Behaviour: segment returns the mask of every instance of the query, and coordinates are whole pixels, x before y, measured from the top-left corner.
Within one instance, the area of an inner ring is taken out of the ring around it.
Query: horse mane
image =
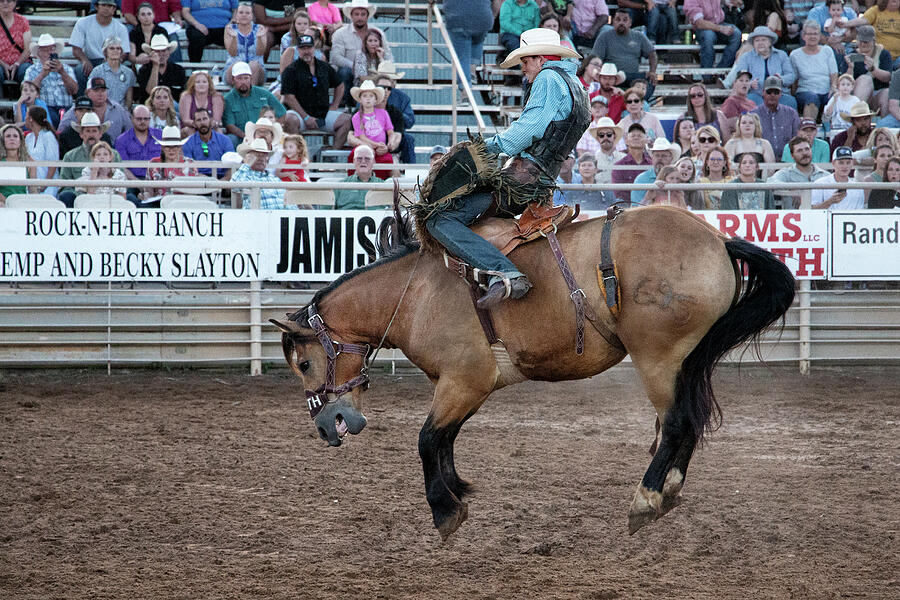
[[[393,215],[384,219],[379,226],[376,238],[376,246],[380,257],[374,261],[343,274],[323,288],[317,291],[309,303],[290,315],[289,319],[300,323],[304,327],[308,327],[306,321],[301,319],[310,305],[318,304],[332,291],[361,274],[395,261],[421,249],[412,228],[412,221],[408,210],[401,213],[399,187],[395,180]]]

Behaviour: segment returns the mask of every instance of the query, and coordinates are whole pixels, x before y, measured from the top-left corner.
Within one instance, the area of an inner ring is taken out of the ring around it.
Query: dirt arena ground
[[[469,521],[445,544],[433,529],[421,478],[416,436],[428,410],[432,385],[420,375],[377,376],[368,399],[369,427],[337,450],[323,446],[304,411],[298,383],[282,368],[255,379],[234,371],[101,371],[15,371],[2,373],[0,392],[0,598],[490,598],[494,599],[731,598],[900,598],[900,551],[897,500],[900,495],[900,368],[818,370],[806,380],[788,368],[720,368],[715,384],[725,415],[725,426],[696,454],[688,474],[683,506],[629,538],[625,517],[636,486],[649,462],[653,413],[627,365],[591,380],[560,384],[528,383],[498,392],[463,429],[455,449],[459,472],[479,488],[469,499]]]

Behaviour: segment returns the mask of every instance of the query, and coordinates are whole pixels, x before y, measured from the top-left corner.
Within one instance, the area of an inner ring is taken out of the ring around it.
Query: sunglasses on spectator
[[[209,148],[208,143],[204,142],[201,141],[201,148],[203,155],[204,156],[208,157],[209,155]]]
[[[629,104],[635,103],[639,103],[642,101],[638,98],[632,98],[625,101]]]
[[[614,138],[615,134],[612,132],[606,132],[604,133],[598,133],[597,132],[596,137],[600,139],[607,138]]]
[[[701,92],[697,93],[691,93],[688,95],[692,98],[700,98],[705,97],[705,93]]]
[[[780,95],[782,92],[782,90],[772,88],[774,89],[771,89],[765,90],[765,93],[771,95]]]
[[[713,137],[704,137],[706,136],[700,137],[698,135],[698,142],[703,143],[710,143],[719,142]]]

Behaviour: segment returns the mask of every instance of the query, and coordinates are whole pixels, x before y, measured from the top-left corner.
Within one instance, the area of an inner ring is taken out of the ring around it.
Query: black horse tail
[[[675,401],[684,403],[696,440],[702,443],[705,432],[712,432],[721,425],[722,415],[711,386],[711,377],[718,361],[730,350],[746,342],[752,342],[760,359],[759,343],[762,333],[771,325],[784,316],[794,300],[795,280],[790,270],[773,254],[741,238],[734,238],[724,243],[731,260],[746,264],[747,282],[738,299],[724,315],[720,317],[684,361],[676,382]]]

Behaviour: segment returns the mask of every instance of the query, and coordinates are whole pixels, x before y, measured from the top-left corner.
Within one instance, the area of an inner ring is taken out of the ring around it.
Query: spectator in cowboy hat
[[[266,117],[262,117],[253,122],[248,122],[245,126],[245,137],[241,145],[237,146],[240,153],[241,148],[249,144],[255,139],[264,139],[272,151],[269,156],[269,165],[268,170],[270,174],[276,175],[277,166],[283,162],[283,150],[282,143],[284,136],[284,132],[282,126]]]
[[[76,80],[76,74],[70,66],[63,63],[59,58],[64,43],[56,41],[50,34],[45,33],[40,36],[37,42],[31,43],[31,50],[33,57],[32,65],[26,70],[24,80],[33,82],[40,91],[40,97],[49,107],[49,117],[54,126],[58,126],[61,113],[71,107],[79,86]]]
[[[404,76],[404,72],[397,72],[394,63],[389,61],[383,61],[373,73],[375,84],[385,90],[385,97],[383,102],[377,106],[384,109],[388,112],[395,131],[401,134],[402,140],[398,149],[401,163],[408,164],[415,163],[415,138],[405,131],[415,125],[415,116],[410,98],[403,90],[397,89],[397,82]]]
[[[273,187],[264,187],[259,190],[261,199],[260,208],[264,210],[281,209],[298,209],[296,205],[284,205],[285,190],[281,179],[269,173],[267,169],[268,160],[272,150],[264,138],[257,138],[248,144],[243,144],[238,148],[238,153],[243,159],[243,164],[231,175],[231,182],[260,182],[277,184]],[[247,209],[253,208],[249,190],[244,190],[242,208]]]
[[[796,101],[789,93],[790,89],[796,78],[796,73],[789,57],[784,51],[773,47],[774,42],[779,38],[772,30],[765,26],[758,26],[747,36],[753,48],[744,53],[737,59],[723,82],[726,88],[731,87],[740,74],[744,72],[750,73],[750,89],[746,95],[758,105],[763,104],[762,88],[769,76],[777,76],[781,83],[782,93],[779,99],[780,103],[797,109]]]
[[[131,127],[131,120],[127,110],[119,104],[109,99],[105,80],[101,77],[90,77],[85,95],[91,100],[92,110],[101,120],[111,123],[108,132],[110,138],[114,140],[126,130]],[[63,114],[60,124],[60,130],[64,130],[76,119],[74,106]]]
[[[842,146],[848,146],[854,151],[860,150],[866,146],[869,137],[872,133],[872,117],[877,114],[872,112],[866,102],[860,101],[853,105],[848,113],[841,113],[842,118],[850,121],[851,125],[849,128],[839,133],[832,138],[831,145],[832,151]]]
[[[79,123],[73,123],[70,127],[79,134],[82,140],[82,144],[66,153],[63,158],[63,162],[72,163],[90,163],[90,153],[93,146],[101,140],[101,136],[106,133],[110,126],[110,122],[101,122],[98,116],[92,112],[86,112]],[[69,185],[60,189],[58,198],[69,207],[73,207],[76,195],[73,187]],[[60,179],[72,181],[78,179],[82,173],[82,166],[61,168]],[[121,157],[117,151],[113,151],[114,157],[114,162],[121,162]]]
[[[69,39],[69,44],[72,48],[74,57],[81,63],[76,70],[76,74],[81,85],[85,84],[94,67],[104,61],[103,48],[104,41],[108,38],[113,36],[119,39],[123,49],[130,48],[130,44],[128,31],[122,23],[114,18],[117,7],[116,0],[97,0],[96,5],[97,13],[77,19]]]
[[[607,62],[602,65],[598,75],[600,87],[598,94],[607,99],[607,116],[615,122],[619,120],[626,107],[622,90],[617,87],[623,84],[626,78],[625,73],[617,69],[614,63]]]
[[[681,156],[682,150],[679,144],[670,142],[663,137],[658,137],[654,141],[650,149],[651,161],[651,168],[638,175],[635,179],[633,183],[638,184],[652,183],[657,180],[657,176],[664,167],[674,164],[677,159]],[[630,199],[632,206],[638,206],[642,204],[647,190],[632,190],[630,193]]]
[[[598,171],[597,180],[602,183],[609,183],[611,179],[611,168],[614,163],[624,157],[624,153],[615,149],[624,131],[608,117],[601,117],[590,126],[588,131],[597,140],[599,147],[594,154],[597,161]]]
[[[150,61],[139,68],[137,75],[137,90],[135,94],[135,102],[144,102],[154,88],[161,85],[169,87],[172,92],[173,98],[179,98],[184,89],[187,79],[184,67],[171,60],[171,53],[178,42],[170,42],[165,35],[154,35],[149,45],[142,45],[142,49],[150,55]]]
[[[72,126],[73,124],[80,123],[85,114],[93,110],[93,104],[91,100],[85,96],[81,96],[75,101],[74,108],[74,117],[65,128],[60,128],[58,136],[59,148],[60,157],[64,157],[66,153],[82,144],[82,139],[79,133]],[[112,144],[112,140],[107,133],[102,133],[100,140]]]
[[[597,139],[593,134],[590,127],[584,133],[576,146],[576,151],[578,156],[587,153],[594,154],[599,148],[599,144]],[[607,107],[608,102],[607,98],[601,95],[597,94],[590,101],[592,124],[608,114]]]
[[[150,160],[150,164],[169,163],[187,163],[182,167],[156,167],[152,166],[147,170],[146,179],[150,181],[171,181],[177,177],[194,176],[198,174],[197,170],[193,165],[193,159],[184,156],[182,149],[187,140],[181,138],[180,128],[176,126],[167,126],[162,131],[161,138],[154,140],[160,145],[160,154]],[[152,188],[152,190],[143,192],[141,199],[146,202],[149,196],[162,196],[177,193],[166,187]]]
[[[382,30],[368,24],[368,20],[376,13],[376,7],[367,0],[352,0],[343,5],[342,10],[345,17],[350,23],[335,31],[332,37],[332,47],[330,55],[330,64],[335,69],[340,80],[344,85],[344,94],[341,104],[347,104],[350,99],[349,90],[353,82],[353,73],[354,61],[358,53],[363,50],[363,45],[370,30],[377,30],[381,34],[384,54],[381,60],[394,61],[387,38]]]
[[[383,102],[385,90],[377,86],[370,80],[366,80],[358,87],[351,88],[351,96],[360,104],[360,108],[351,118],[353,129],[348,135],[348,143],[355,149],[363,145],[371,147],[375,153],[375,161],[380,164],[393,164],[394,160],[392,153],[397,150],[401,140],[401,135],[393,130],[393,125],[387,112],[376,107]],[[382,179],[387,179],[391,174],[391,170],[381,170],[375,173]],[[351,162],[354,153],[351,151]]]

